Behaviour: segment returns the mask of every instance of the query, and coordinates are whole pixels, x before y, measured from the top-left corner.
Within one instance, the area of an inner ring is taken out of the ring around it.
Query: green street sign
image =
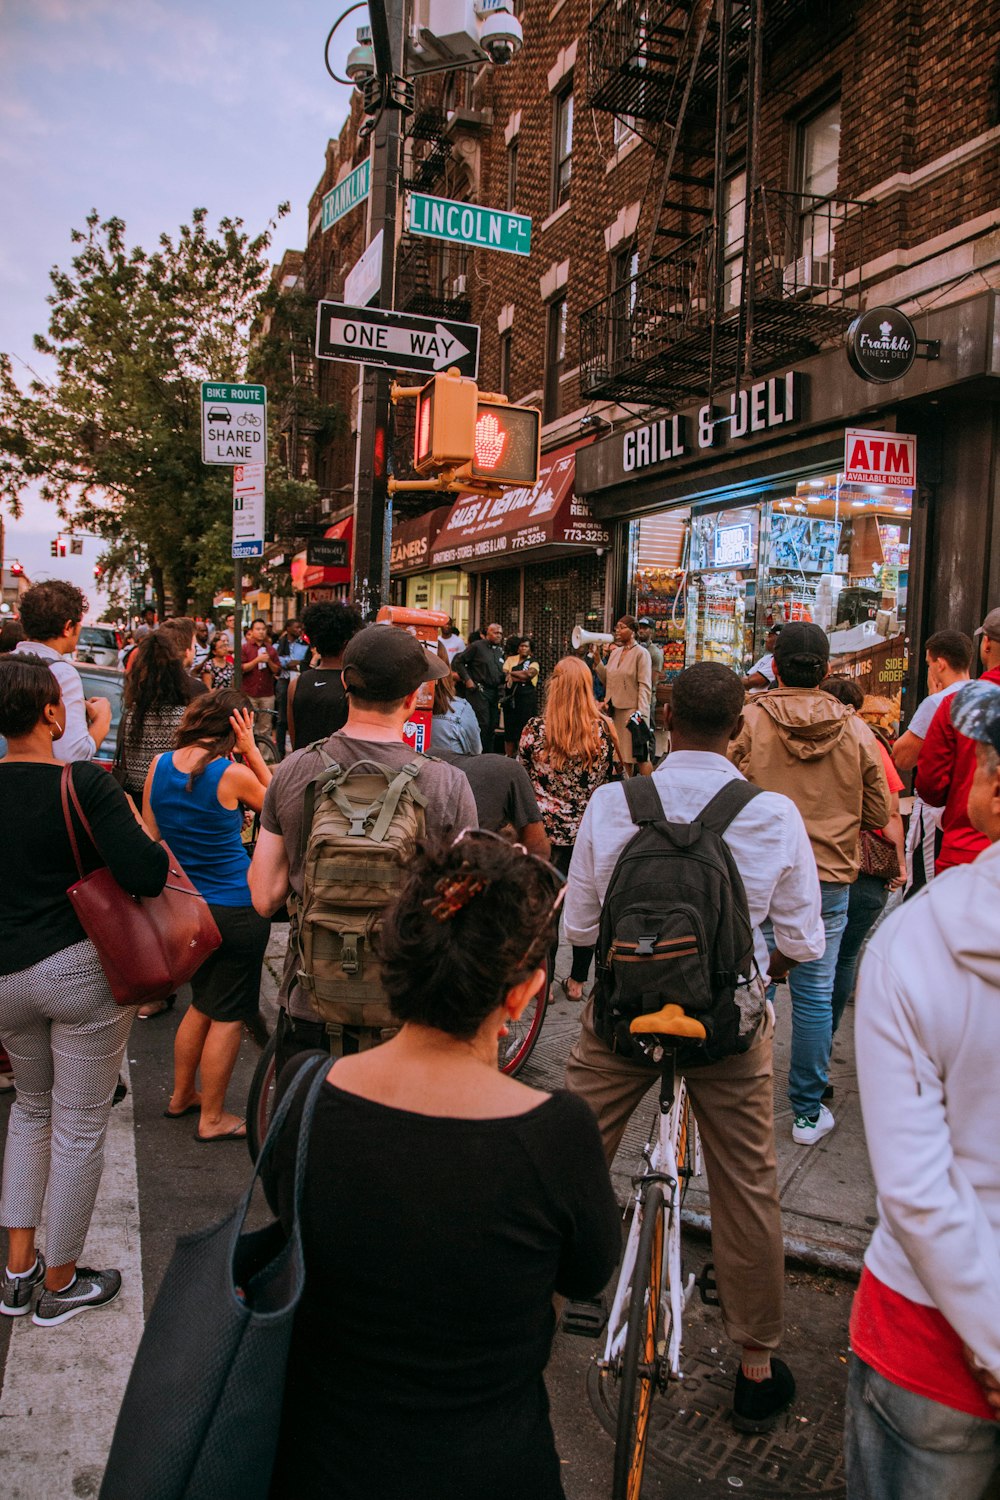
[[[368,196],[370,185],[370,158],[364,161],[330,191],[322,199],[322,228],[325,232]]]
[[[202,381],[202,458],[205,463],[228,465],[265,464],[267,443],[266,386]]]
[[[471,204],[452,201],[419,193],[410,193],[408,197],[409,229],[413,234],[526,256],[530,253],[531,219],[527,216]]]

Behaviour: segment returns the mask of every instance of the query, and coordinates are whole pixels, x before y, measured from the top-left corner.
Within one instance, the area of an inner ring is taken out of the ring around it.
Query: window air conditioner
[[[782,272],[784,296],[790,298],[810,296],[818,292],[830,290],[832,283],[832,262],[830,258],[817,256],[807,253],[786,265]]]

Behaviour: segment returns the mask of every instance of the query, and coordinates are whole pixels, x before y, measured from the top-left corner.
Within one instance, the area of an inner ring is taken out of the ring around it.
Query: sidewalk
[[[777,994],[775,1048],[775,1122],[779,1183],[787,1259],[821,1270],[859,1277],[863,1255],[875,1224],[875,1191],[866,1149],[854,1063],[853,1008],[849,1006],[835,1041],[830,1076],[836,1092],[830,1106],[838,1122],[835,1130],[814,1147],[799,1147],[791,1140],[791,1110],[785,1095],[792,1020],[787,987],[782,985]],[[523,1081],[547,1088],[561,1087],[565,1061],[578,1027],[579,1008],[561,997],[549,1009],[534,1052],[520,1075]],[[655,1084],[627,1130],[611,1172],[616,1192],[623,1203],[631,1188],[631,1176],[656,1117]],[[709,1231],[711,1219],[704,1177],[691,1181],[683,1218],[693,1230]],[[557,973],[569,972],[568,951],[560,950]]]

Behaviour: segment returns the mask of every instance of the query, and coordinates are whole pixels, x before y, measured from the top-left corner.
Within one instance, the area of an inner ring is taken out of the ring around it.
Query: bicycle
[[[670,1380],[679,1380],[683,1312],[697,1284],[705,1301],[714,1304],[711,1266],[697,1280],[692,1272],[684,1282],[681,1261],[681,1208],[690,1177],[701,1173],[700,1145],[685,1080],[676,1073],[676,1046],[682,1039],[705,1038],[705,1027],[675,1004],[668,1004],[659,1011],[634,1018],[629,1027],[645,1054],[661,1066],[658,1121],[643,1151],[643,1169],[633,1178],[632,1219],[608,1321],[603,1353],[596,1362],[601,1376],[617,1382],[618,1398],[612,1500],[640,1500],[652,1402],[657,1391],[664,1391]]]
[[[248,1093],[246,1111],[246,1139],[252,1160],[256,1161],[273,1112],[276,1077],[276,1034],[272,1034],[258,1061]],[[550,985],[548,980],[517,1020],[508,1022],[506,1035],[498,1038],[498,1069],[510,1076],[516,1076],[526,1063],[538,1039],[546,1013]],[[377,1045],[393,1032],[373,1028],[327,1025],[332,1059]]]

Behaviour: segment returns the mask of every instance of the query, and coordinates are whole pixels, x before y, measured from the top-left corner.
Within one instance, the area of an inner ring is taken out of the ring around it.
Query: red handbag
[[[66,891],[83,929],[95,948],[116,1004],[131,1006],[165,999],[194,974],[208,955],[221,945],[222,939],[208,906],[164,843],[169,860],[167,883],[156,897],[136,897],[124,890],[106,865],[84,876],[70,803],[88,837],[94,843],[92,831],[82,808],[67,763],[61,775],[61,795],[64,818],[79,877]]]

